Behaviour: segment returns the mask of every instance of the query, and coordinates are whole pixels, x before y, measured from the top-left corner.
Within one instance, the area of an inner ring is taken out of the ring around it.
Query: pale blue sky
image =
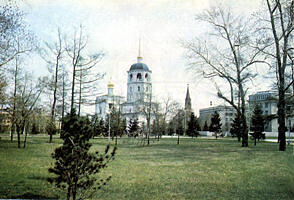
[[[106,54],[103,60],[100,64],[100,70],[108,73],[105,80],[101,82],[101,92],[106,93],[106,85],[111,75],[115,88],[115,93],[121,95],[126,96],[127,72],[132,64],[136,62],[136,58],[138,54],[138,43],[139,37],[141,34],[141,50],[143,58],[143,62],[147,64],[153,73],[153,90],[158,100],[169,95],[174,99],[184,104],[187,83],[190,83],[190,92],[192,100],[192,107],[195,109],[197,116],[199,108],[208,107],[211,100],[214,104],[223,103],[216,96],[214,85],[207,80],[196,80],[185,70],[187,66],[179,40],[184,38],[188,39],[206,29],[194,21],[194,15],[204,9],[214,4],[217,1],[209,0],[136,0],[24,0],[23,9],[28,13],[26,17],[28,23],[39,39],[41,43],[45,41],[49,41],[55,38],[58,26],[63,32],[68,33],[72,32],[73,28],[83,24],[89,38],[89,51],[96,51],[103,50]],[[256,0],[224,0],[223,2],[231,5],[236,11],[247,12],[253,10],[256,6]],[[34,57],[31,62],[37,65],[38,73],[46,73],[46,67],[41,61]]]

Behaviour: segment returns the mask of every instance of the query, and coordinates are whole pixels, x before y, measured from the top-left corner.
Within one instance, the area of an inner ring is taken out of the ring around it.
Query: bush
[[[110,153],[110,145],[106,146],[104,153],[97,152],[93,153],[89,152],[91,145],[89,141],[93,136],[93,132],[90,120],[85,117],[79,117],[74,113],[65,117],[64,120],[60,136],[63,141],[63,145],[55,149],[54,153],[52,155],[53,159],[55,159],[55,163],[53,168],[49,168],[49,172],[54,174],[56,176],[47,180],[55,185],[59,188],[63,189],[67,191],[67,199],[82,199],[89,198],[99,189],[109,181],[111,177],[103,178],[98,178],[97,174],[113,159],[116,151],[116,146]]]
[[[50,119],[47,123],[46,128],[46,133],[49,135],[55,135],[57,133],[57,129],[55,123],[51,120]]]
[[[37,123],[33,123],[32,126],[31,130],[31,134],[39,134],[40,133],[36,124]]]

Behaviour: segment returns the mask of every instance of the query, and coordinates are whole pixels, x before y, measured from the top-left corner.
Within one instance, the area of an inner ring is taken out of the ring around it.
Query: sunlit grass
[[[198,139],[181,139],[180,146],[176,144],[176,139],[162,139],[158,142],[153,140],[149,147],[138,146],[136,141],[121,138],[118,142],[118,151],[115,159],[103,173],[105,175],[112,175],[112,180],[93,198],[106,199],[294,199],[294,158],[292,146],[285,152],[279,152],[277,143],[258,143],[256,147],[251,144],[249,148],[241,148],[237,141],[229,139],[214,140],[196,138]],[[50,156],[54,149],[62,142],[56,138],[53,144],[47,143],[48,138],[38,137],[30,138],[26,149],[16,149],[17,144],[9,142],[5,136],[0,141],[0,198],[63,198],[62,194],[46,181],[48,175],[48,168],[53,162]],[[98,150],[102,151],[107,143],[107,139],[94,139],[92,150]]]

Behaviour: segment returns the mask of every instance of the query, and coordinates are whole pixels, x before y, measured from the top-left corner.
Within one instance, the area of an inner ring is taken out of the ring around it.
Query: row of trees
[[[0,98],[1,112],[4,107],[8,113],[12,123],[11,130],[11,140],[13,140],[14,133],[17,133],[18,148],[20,145],[20,135],[24,133],[24,148],[26,145],[27,133],[26,129],[30,128],[33,133],[39,132],[41,128],[45,129],[50,135],[49,141],[52,142],[52,136],[56,131],[56,127],[55,122],[57,114],[57,104],[61,105],[61,110],[62,125],[60,135],[63,142],[62,146],[56,148],[52,156],[55,160],[54,166],[49,169],[49,172],[55,174],[48,180],[59,188],[66,190],[67,199],[78,199],[91,198],[94,193],[109,181],[111,177],[102,178],[97,176],[107,165],[114,157],[116,150],[116,146],[111,151],[109,145],[107,145],[104,152],[90,152],[91,145],[89,141],[94,135],[95,132],[89,118],[80,116],[82,105],[91,104],[89,100],[90,92],[94,95],[95,87],[94,83],[103,77],[103,74],[94,72],[94,68],[103,56],[102,53],[94,54],[90,54],[86,51],[87,41],[83,34],[83,29],[81,25],[79,32],[75,31],[71,40],[61,36],[61,31],[58,29],[58,38],[56,43],[51,44],[47,43],[45,48],[37,44],[37,41],[33,34],[27,28],[23,18],[24,16],[17,6],[15,1],[8,1],[5,5],[0,5]],[[29,56],[33,56],[36,52],[41,55],[46,60],[51,77],[47,77],[34,79],[32,75],[25,71],[26,60]],[[46,122],[48,117],[46,106],[42,106],[41,95],[49,97],[50,111],[50,115],[47,125],[39,126],[42,120],[39,116],[44,116]],[[71,81],[69,79],[69,74],[73,75]],[[66,107],[67,103],[71,106],[68,110]],[[66,118],[64,113],[70,111]],[[67,91],[71,91],[70,95]]]
[[[38,40],[28,28],[25,22],[23,13],[18,7],[16,1],[7,1],[7,4],[0,6],[0,69],[1,73],[0,82],[0,104],[2,109],[9,113],[11,121],[11,142],[14,138],[15,133],[17,133],[18,147],[20,147],[20,135],[25,134],[24,147],[28,131],[34,133],[45,130],[50,134],[49,142],[52,142],[52,136],[56,131],[56,121],[64,118],[66,112],[72,112],[75,108],[79,116],[82,110],[82,106],[94,105],[94,98],[97,94],[97,82],[103,78],[104,74],[98,70],[98,64],[105,54],[101,51],[91,52],[87,49],[88,41],[82,25],[78,28],[74,29],[73,34],[63,34],[61,28],[57,30],[56,38],[55,42],[51,42],[39,43]],[[47,64],[49,76],[34,78],[32,74],[26,71],[27,57],[40,56]],[[45,118],[46,124],[41,125],[37,123],[39,118]]]
[[[205,33],[204,38],[199,37],[183,43],[187,51],[187,55],[190,65],[190,69],[204,77],[210,79],[215,83],[219,83],[226,84],[229,89],[223,90],[216,85],[218,90],[217,95],[235,108],[240,122],[238,128],[241,133],[243,147],[248,147],[248,130],[245,106],[246,102],[246,93],[249,88],[248,83],[252,82],[257,75],[253,67],[258,66],[268,66],[270,70],[274,74],[276,79],[275,86],[278,91],[278,128],[280,144],[279,149],[284,152],[286,148],[285,133],[286,129],[285,124],[285,102],[286,100],[285,93],[294,86],[293,75],[293,48],[291,43],[293,42],[294,18],[293,16],[294,2],[287,0],[265,0],[263,6],[264,9],[250,17],[234,12],[228,8],[220,6],[209,9],[196,16],[196,20],[202,23],[209,25],[208,34]]]
[[[0,88],[0,101],[1,109],[6,108],[6,112],[8,112],[10,116],[12,126],[11,129],[11,140],[13,140],[13,136],[15,132],[17,133],[18,147],[20,147],[20,135],[25,133],[24,146],[25,148],[27,136],[25,129],[29,127],[27,122],[32,121],[35,113],[39,112],[36,106],[39,98],[44,90],[44,84],[45,78],[33,79],[31,74],[24,70],[25,58],[27,56],[31,53],[37,51],[37,42],[35,37],[27,27],[24,21],[24,15],[17,6],[14,1],[8,1],[7,4],[0,6],[0,18],[1,16],[0,25],[0,61],[1,81]]]

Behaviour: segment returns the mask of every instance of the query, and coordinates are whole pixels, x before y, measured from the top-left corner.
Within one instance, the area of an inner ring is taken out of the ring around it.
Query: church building
[[[145,63],[142,62],[143,58],[140,55],[140,48],[139,51],[139,55],[137,58],[137,63],[133,64],[130,68],[128,72],[127,83],[127,101],[122,104],[122,112],[128,123],[132,119],[136,119],[140,122],[145,124],[147,111],[153,104],[151,101],[152,95],[152,83],[151,78],[152,72]]]
[[[123,96],[114,95],[113,91],[114,89],[114,85],[110,80],[107,86],[108,88],[108,93],[105,95],[100,96],[96,97],[95,109],[95,113],[101,120],[101,117],[104,121],[106,118],[107,114],[109,114],[114,107],[116,110],[120,109],[120,105],[125,101]]]
[[[126,118],[127,123],[129,123],[131,119],[137,119],[143,129],[146,124],[147,126],[147,118],[151,118],[150,122],[153,117],[151,110],[155,105],[152,101],[152,82],[151,80],[152,76],[152,72],[145,63],[142,62],[143,59],[140,54],[140,43],[139,46],[139,54],[137,58],[137,63],[133,64],[127,72],[127,95],[126,102],[124,97],[115,95],[113,93],[114,84],[110,82],[108,84],[108,94],[100,96],[96,98],[95,112],[99,118],[103,118],[105,120],[107,115],[110,113],[112,108],[121,109],[121,113],[124,118]]]

